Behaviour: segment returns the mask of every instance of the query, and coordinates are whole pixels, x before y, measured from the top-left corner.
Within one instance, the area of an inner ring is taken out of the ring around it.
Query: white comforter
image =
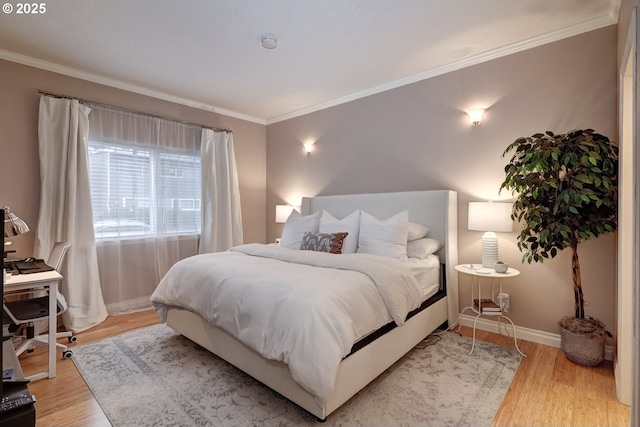
[[[323,402],[333,389],[339,362],[349,353],[355,341],[392,320],[401,326],[408,313],[420,305],[422,294],[416,281],[406,263],[388,258],[363,254],[345,254],[339,255],[307,251],[297,251],[275,246],[251,244],[236,247],[226,252],[193,256],[174,265],[162,280],[150,299],[161,318],[165,322],[167,309],[174,305],[195,312],[216,326],[221,328],[266,358],[287,363],[293,379]]]

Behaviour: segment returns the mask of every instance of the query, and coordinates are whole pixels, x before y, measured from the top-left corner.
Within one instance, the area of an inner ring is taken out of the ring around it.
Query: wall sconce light
[[[313,151],[313,143],[305,143],[304,145],[303,143],[305,153],[308,155]]]
[[[288,217],[289,217],[293,210],[300,211],[300,207],[292,205],[276,205],[275,222],[278,223],[285,223]]]
[[[482,266],[485,268],[493,268],[498,259],[498,239],[495,232],[512,232],[513,228],[513,222],[511,218],[512,204],[508,203],[482,202],[469,202],[468,211],[468,230],[472,230],[485,231],[482,237]]]
[[[472,124],[475,126],[479,125],[482,120],[483,116],[485,110],[480,108],[478,109],[474,109],[467,112],[468,115]]]

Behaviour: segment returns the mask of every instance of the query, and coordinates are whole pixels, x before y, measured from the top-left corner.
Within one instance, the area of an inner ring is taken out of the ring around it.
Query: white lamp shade
[[[482,266],[485,268],[494,268],[495,264],[498,260],[498,239],[495,232],[511,232],[513,229],[513,222],[510,216],[512,211],[512,204],[508,203],[486,202],[470,202],[468,216],[468,230],[486,231],[482,237]]]
[[[511,218],[512,207],[512,203],[486,202],[469,202],[468,221],[468,230],[499,232],[512,232],[513,228],[513,222]]]
[[[26,233],[30,231],[29,227],[23,220],[19,218],[12,212],[8,206],[4,206],[4,237],[11,237]]]
[[[276,218],[275,222],[278,223],[285,223],[287,219],[290,215],[293,210],[295,210],[299,211],[299,207],[298,206],[288,205],[276,205],[276,212],[275,214]]]

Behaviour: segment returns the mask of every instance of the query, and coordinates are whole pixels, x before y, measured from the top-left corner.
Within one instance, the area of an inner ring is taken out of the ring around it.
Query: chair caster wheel
[[[73,335],[68,337],[68,342],[71,343],[76,342],[77,340],[77,336]]]
[[[68,359],[72,357],[73,353],[71,350],[67,350],[62,352],[62,356],[64,359]]]

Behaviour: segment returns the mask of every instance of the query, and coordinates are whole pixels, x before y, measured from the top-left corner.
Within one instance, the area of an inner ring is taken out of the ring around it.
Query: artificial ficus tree
[[[518,247],[523,254],[523,262],[542,262],[546,259],[555,257],[561,249],[572,248],[572,271],[575,301],[575,318],[585,319],[584,300],[578,253],[579,242],[616,230],[617,225],[618,173],[618,144],[591,129],[571,131],[565,134],[555,134],[549,131],[517,139],[506,148],[502,157],[513,151],[512,156],[505,168],[506,177],[500,188],[509,190],[516,196],[511,217],[524,225],[518,237]]]

